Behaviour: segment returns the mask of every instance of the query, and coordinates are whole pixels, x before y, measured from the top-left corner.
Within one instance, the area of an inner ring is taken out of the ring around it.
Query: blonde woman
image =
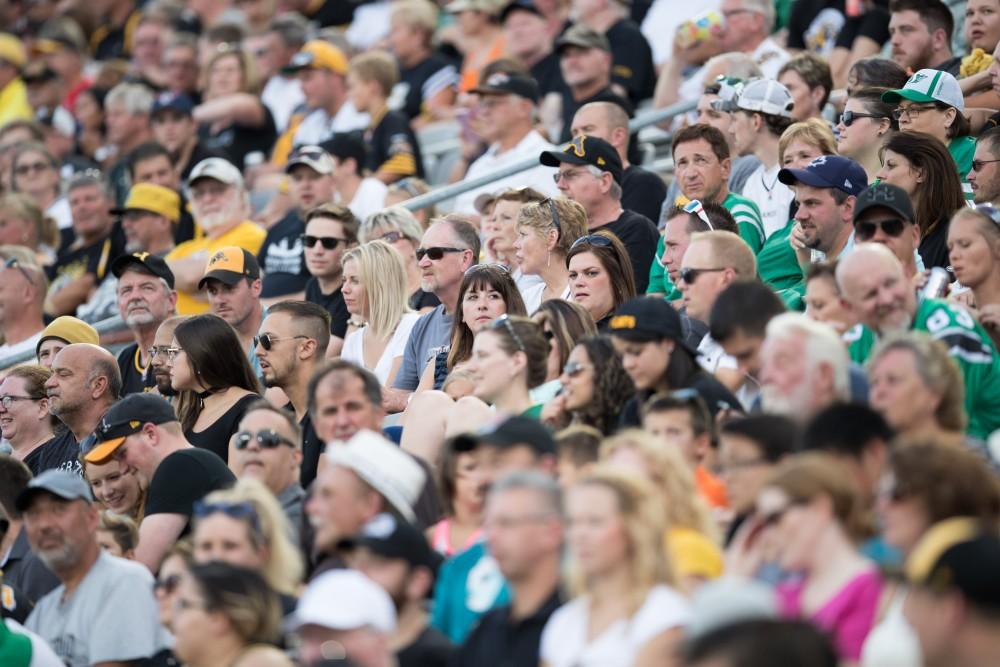
[[[535,203],[526,204],[521,208],[517,222],[517,237],[513,244],[516,261],[524,275],[536,275],[543,279],[541,283],[523,289],[522,294],[528,314],[534,314],[542,302],[552,299],[570,299],[569,272],[566,263],[566,257],[573,243],[579,238],[587,234],[587,217],[585,209],[578,203],[563,197],[554,197]]]
[[[678,449],[667,447],[649,433],[638,429],[629,429],[605,440],[600,448],[600,460],[630,468],[647,479],[660,494],[666,511],[667,529],[664,535],[664,542],[686,591],[692,591],[705,581],[721,576],[724,567],[718,528],[712,518],[708,507],[698,492],[693,472]]]
[[[304,567],[300,552],[290,539],[291,529],[277,500],[261,481],[245,477],[230,489],[211,493],[194,506],[193,555],[195,563],[218,561],[249,568],[258,572],[265,578],[272,589],[281,595],[283,609],[287,615],[295,606],[294,596],[302,580]]]
[[[614,665],[621,667],[659,667],[677,664],[675,655],[682,629],[691,617],[688,603],[676,589],[676,578],[662,545],[666,524],[661,498],[640,475],[618,466],[600,465],[570,489],[566,498],[567,538],[569,552],[568,589],[575,598],[553,614],[543,631],[541,639],[541,664],[547,667]]]
[[[12,192],[0,196],[0,245],[18,245],[32,250],[39,266],[47,266],[54,263],[57,251],[61,243],[61,235],[56,221],[44,214],[40,206],[28,195]]]
[[[340,357],[358,364],[372,371],[384,386],[391,386],[401,363],[406,343],[419,314],[411,311],[408,305],[407,277],[402,258],[395,248],[383,241],[374,241],[352,248],[343,256],[343,298],[352,321],[362,325],[347,335]]]

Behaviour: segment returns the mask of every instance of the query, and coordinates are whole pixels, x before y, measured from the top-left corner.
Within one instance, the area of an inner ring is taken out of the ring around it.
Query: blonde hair
[[[381,240],[374,240],[351,249],[343,256],[342,265],[354,260],[358,265],[360,281],[365,290],[365,300],[368,311],[367,322],[376,336],[383,338],[392,335],[404,314],[411,312],[408,305],[408,294],[407,275],[403,259],[395,248]]]
[[[564,258],[574,242],[588,233],[587,213],[579,202],[563,197],[553,197],[537,203],[526,204],[520,209],[517,223],[518,231],[523,227],[529,229],[539,238],[546,239],[549,231],[555,229],[558,233],[558,240],[553,251]],[[558,218],[558,226],[553,217],[553,207]]]
[[[10,192],[0,197],[0,209],[12,216],[26,221],[32,226],[35,232],[35,245],[42,244],[53,249],[58,249],[61,241],[60,231],[56,222],[52,218],[45,215],[34,199],[22,193]],[[22,244],[31,248],[31,243]]]
[[[367,51],[355,57],[350,62],[350,72],[363,81],[375,81],[381,88],[384,96],[388,97],[399,78],[399,71],[395,59],[385,51]]]
[[[625,449],[635,449],[645,462],[646,472],[657,491],[661,492],[665,505],[668,528],[678,527],[692,529],[704,535],[717,544],[720,540],[718,529],[712,518],[708,507],[698,492],[693,472],[677,448],[665,446],[650,434],[640,429],[635,428],[625,430],[603,441],[600,450],[600,460],[605,461],[618,451]]]
[[[426,0],[403,0],[393,4],[390,18],[390,22],[398,22],[402,24],[426,32],[426,43],[429,45],[437,28],[438,18],[438,7]]]
[[[259,534],[255,532],[249,521],[245,520],[251,542],[258,548],[266,548],[267,558],[261,569],[261,574],[275,591],[286,594],[294,594],[304,575],[304,564],[299,551],[290,538],[292,530],[276,498],[262,482],[251,478],[242,478],[230,489],[217,491],[210,494],[203,500],[207,504],[226,504],[249,503],[256,513],[260,530]]]
[[[752,250],[740,236],[727,231],[715,230],[714,231],[698,232],[691,235],[690,244],[701,241],[709,244],[712,253],[716,259],[716,264],[722,267],[733,269],[739,279],[752,280],[756,278],[757,270],[757,262]]]
[[[641,607],[652,587],[662,584],[677,586],[677,578],[663,546],[666,522],[660,497],[649,483],[636,473],[620,466],[601,464],[583,477],[574,488],[587,486],[605,488],[615,496],[617,507],[629,545],[627,552],[632,588],[628,595],[630,615]],[[567,586],[574,596],[585,595],[588,591],[588,582],[571,556],[566,572]]]
[[[838,155],[837,143],[832,131],[826,122],[818,118],[811,118],[804,121],[793,123],[781,135],[778,146],[779,154],[779,163],[783,162],[785,152],[790,144],[795,140],[803,141],[817,148],[824,155]]]
[[[104,531],[110,534],[123,553],[126,553],[135,549],[138,543],[138,527],[135,521],[131,517],[115,513],[109,510],[102,510],[99,515],[98,530]]]
[[[232,56],[236,57],[241,67],[242,77],[241,91],[247,93],[254,94],[258,93],[260,84],[254,60],[250,57],[250,53],[228,44],[220,44],[204,68],[200,88],[208,93],[207,86],[212,69],[217,62],[225,57]]]

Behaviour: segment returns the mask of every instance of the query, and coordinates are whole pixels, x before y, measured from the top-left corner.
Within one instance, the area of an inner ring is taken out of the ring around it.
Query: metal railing
[[[468,179],[436,189],[403,202],[399,205],[413,211],[428,207],[454,198],[469,191],[480,188],[491,183],[538,166],[538,160],[536,156],[473,179]],[[632,132],[669,120],[679,115],[695,109],[696,101],[678,103],[662,109],[643,113],[630,121],[630,128]]]
[[[36,359],[36,351],[32,349],[0,359],[0,370],[27,363],[34,363]],[[99,335],[121,331],[126,328],[124,320],[119,316],[115,316],[96,323],[92,325]]]

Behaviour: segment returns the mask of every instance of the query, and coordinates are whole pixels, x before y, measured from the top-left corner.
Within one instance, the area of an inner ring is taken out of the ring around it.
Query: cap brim
[[[803,169],[791,169],[783,168],[778,173],[778,178],[780,182],[786,185],[791,186],[800,184],[813,187],[828,188],[834,187],[830,183],[820,178],[815,174]]]
[[[917,91],[904,89],[886,91],[882,94],[881,101],[888,103],[896,103],[903,99],[915,102],[926,103],[935,102],[939,101],[929,95]]]
[[[127,436],[123,436],[105,441],[97,444],[88,452],[84,456],[84,461],[97,465],[108,463],[117,449],[125,440]]]
[[[241,279],[245,278],[244,274],[226,270],[217,270],[204,275],[198,284],[198,290],[204,289],[206,282],[212,279],[218,280],[229,286],[237,284]]]
[[[552,167],[557,167],[562,163],[578,165],[586,165],[590,164],[587,160],[578,157],[572,154],[559,151],[545,151],[541,153],[539,160],[542,165]]]

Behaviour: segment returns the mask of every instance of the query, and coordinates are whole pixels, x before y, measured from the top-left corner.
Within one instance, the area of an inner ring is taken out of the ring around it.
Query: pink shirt
[[[832,636],[840,659],[856,660],[860,658],[862,645],[875,622],[882,588],[882,583],[878,571],[873,569],[856,576],[809,619]],[[794,581],[777,585],[776,593],[781,611],[785,617],[797,618],[802,616],[801,599],[805,581]]]
[[[432,547],[441,554],[446,557],[450,557],[461,551],[463,551],[477,542],[482,537],[482,529],[476,530],[466,541],[457,552],[451,546],[450,534],[451,526],[451,519],[445,518],[437,523],[433,528],[433,532]]]

